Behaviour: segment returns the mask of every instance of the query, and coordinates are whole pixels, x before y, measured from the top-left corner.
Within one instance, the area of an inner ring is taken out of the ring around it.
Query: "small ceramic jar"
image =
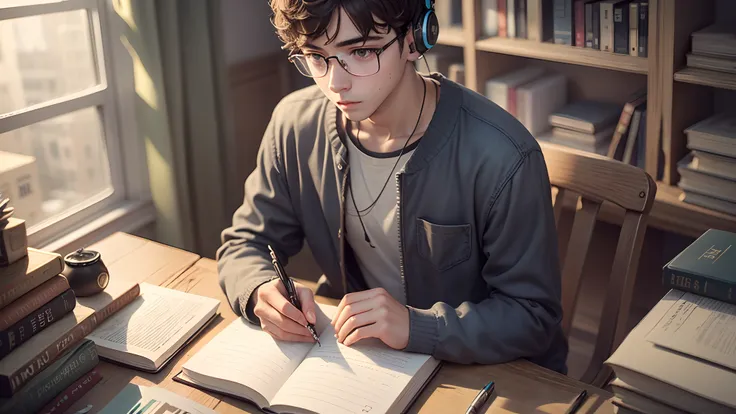
[[[76,296],[81,297],[94,295],[104,290],[107,286],[109,282],[109,277],[108,270],[102,260],[100,253],[92,250],[79,249],[69,254],[64,257],[65,264],[65,268],[62,273],[67,279]]]

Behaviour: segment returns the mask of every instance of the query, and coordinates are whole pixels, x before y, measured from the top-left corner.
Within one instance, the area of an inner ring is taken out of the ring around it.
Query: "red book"
[[[506,0],[498,0],[497,6],[498,26],[498,37],[508,37],[507,20],[507,7]],[[513,1],[515,0],[508,0]]]
[[[576,0],[574,3],[574,45],[577,47],[585,47],[585,0]]]

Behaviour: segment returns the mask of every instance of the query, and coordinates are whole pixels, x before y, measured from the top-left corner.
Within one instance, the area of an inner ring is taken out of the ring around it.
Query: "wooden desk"
[[[445,364],[437,375],[420,395],[409,412],[463,413],[478,391],[491,378],[497,383],[495,395],[487,406],[487,412],[496,413],[512,412],[519,413],[562,413],[584,387],[589,393],[589,398],[579,413],[613,413],[610,393],[585,384],[525,361],[518,361],[494,366],[466,366],[454,364]],[[160,372],[152,375],[102,361],[98,367],[103,379],[68,411],[72,413],[91,404],[93,408],[90,413],[98,412],[129,382],[145,385],[162,387],[213,409],[220,413],[259,413],[257,407],[246,402],[199,390],[172,380],[183,364],[235,318],[218,283],[216,263],[209,259],[201,259],[182,273],[174,273],[169,279],[159,282],[161,286],[219,299],[221,316],[191,344],[186,348]],[[331,302],[321,297],[319,302]]]

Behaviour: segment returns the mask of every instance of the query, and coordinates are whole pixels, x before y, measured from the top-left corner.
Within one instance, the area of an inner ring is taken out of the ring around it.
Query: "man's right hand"
[[[314,294],[310,289],[298,283],[294,282],[303,312],[301,312],[287,300],[285,288],[279,279],[274,279],[258,287],[250,299],[254,302],[253,312],[260,320],[262,329],[267,332],[273,337],[280,340],[302,342],[315,342],[306,326],[308,320],[312,324],[316,323]]]

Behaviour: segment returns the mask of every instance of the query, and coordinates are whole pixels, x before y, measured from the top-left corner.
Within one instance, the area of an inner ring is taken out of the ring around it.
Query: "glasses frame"
[[[346,66],[343,61],[340,60],[339,56],[335,55],[325,57],[317,53],[297,54],[293,54],[288,57],[289,62],[294,64],[302,75],[312,78],[321,78],[325,76],[329,73],[330,59],[335,59],[343,70],[344,70],[351,75],[357,77],[365,77],[372,76],[379,72],[380,72],[381,66],[380,56],[385,51],[402,36],[398,35],[388,42],[382,47],[375,50],[378,66],[376,72],[368,75],[357,75],[351,72]],[[326,67],[324,74],[317,76],[309,75],[305,74],[299,69],[299,65],[295,62],[296,58],[309,56],[307,55],[314,55],[318,56],[325,61]],[[367,49],[375,49],[373,48],[364,48]]]

